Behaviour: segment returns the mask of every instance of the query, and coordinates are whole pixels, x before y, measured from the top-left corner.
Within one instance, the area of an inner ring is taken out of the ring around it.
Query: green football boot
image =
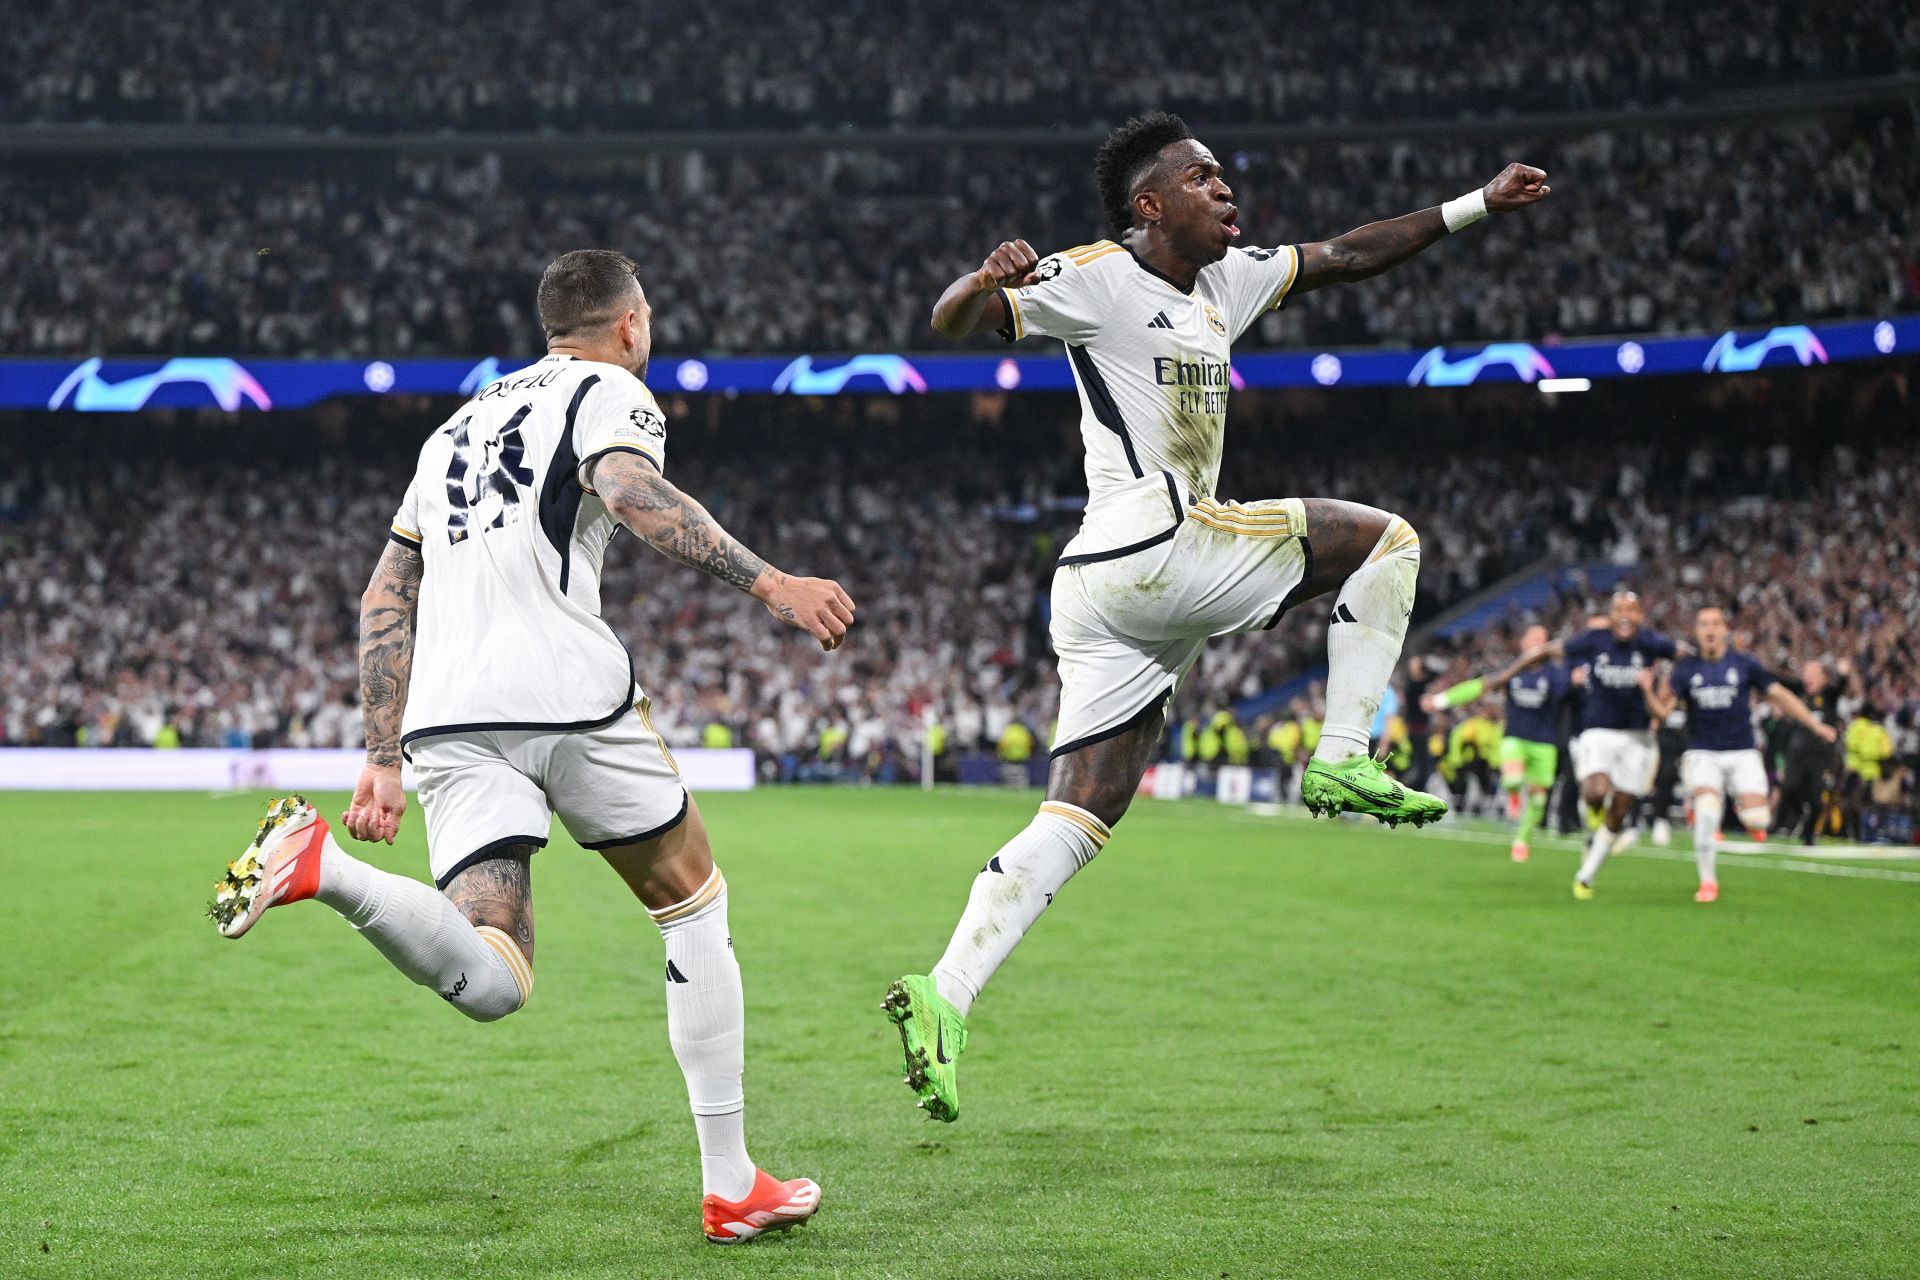
[[[908,975],[890,984],[882,1008],[900,1032],[905,1059],[905,1082],[919,1098],[918,1105],[938,1120],[950,1123],[958,1119],[959,1111],[955,1062],[967,1043],[964,1017],[937,992],[931,976]]]
[[[1449,811],[1446,800],[1405,786],[1388,776],[1378,761],[1362,753],[1333,765],[1316,759],[1309,762],[1301,780],[1301,798],[1313,816],[1333,816],[1346,812],[1372,816],[1392,827],[1404,821],[1419,826],[1438,820]]]

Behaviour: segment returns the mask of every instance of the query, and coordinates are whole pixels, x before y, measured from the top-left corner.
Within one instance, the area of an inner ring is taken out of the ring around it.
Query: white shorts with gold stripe
[[[602,849],[664,835],[685,819],[689,801],[675,762],[651,721],[644,698],[630,713],[601,728],[563,732],[505,729],[434,736],[418,740],[409,747],[427,828],[430,863],[436,884],[443,889],[460,871],[516,846],[545,847],[553,816],[557,814],[570,835],[586,849]]]
[[[1311,552],[1303,501],[1295,498],[1246,503],[1200,499],[1191,504],[1170,540],[1127,555],[1062,567],[1053,578],[1051,635],[1063,688],[1053,751],[1055,756],[1125,732],[1163,705],[1212,637],[1270,628],[1278,622],[1294,590],[1311,574]]]

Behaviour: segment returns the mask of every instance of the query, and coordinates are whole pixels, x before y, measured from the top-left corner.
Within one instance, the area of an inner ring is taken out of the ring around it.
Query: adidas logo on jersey
[[[1174,327],[1165,313],[1162,311],[1157,313],[1153,319],[1148,322],[1147,328],[1170,329]]]

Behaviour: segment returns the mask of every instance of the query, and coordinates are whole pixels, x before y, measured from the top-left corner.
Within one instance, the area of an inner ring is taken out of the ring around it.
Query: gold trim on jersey
[[[1283,284],[1279,287],[1262,312],[1272,309],[1280,305],[1290,291],[1297,279],[1302,263],[1301,253],[1298,245],[1288,245],[1292,264],[1292,269]]]
[[[1283,508],[1265,510],[1250,508],[1237,502],[1222,504],[1208,498],[1199,498],[1187,511],[1188,516],[1207,526],[1224,532],[1253,537],[1290,537],[1300,533],[1290,512]]]
[[[1078,246],[1062,251],[1062,255],[1072,260],[1078,265],[1082,265],[1093,258],[1117,251],[1124,251],[1122,247],[1109,240],[1104,240],[1085,245]]]
[[[1015,297],[1015,290],[1005,287],[1002,292],[1011,311],[1011,317],[1015,339],[1019,340],[1025,336],[1025,330],[1018,303]]]
[[[651,698],[643,695],[636,708],[645,728],[655,737],[664,760],[677,776],[680,772],[676,761],[662,736],[653,723],[650,712],[651,706]]]
[[[405,528],[396,524],[391,525],[391,532],[411,541],[418,545],[423,539],[420,533]]]

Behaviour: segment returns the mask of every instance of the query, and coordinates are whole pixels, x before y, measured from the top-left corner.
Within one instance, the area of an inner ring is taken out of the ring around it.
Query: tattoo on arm
[[[649,462],[632,453],[608,453],[595,464],[592,478],[595,490],[616,518],[636,535],[666,555],[743,590],[749,590],[767,566],[763,560],[725,532],[701,504],[673,486]]]
[[[1358,281],[1387,271],[1421,252],[1445,237],[1448,230],[1438,206],[1398,217],[1364,225],[1332,240],[1302,245],[1298,279],[1290,290],[1290,294],[1309,291],[1326,284]]]
[[[361,706],[366,730],[368,762],[379,767],[400,765],[400,727],[406,703],[411,667],[418,596],[425,566],[421,550],[389,542],[362,599],[360,661]]]
[[[531,898],[530,858],[533,850],[524,846],[514,846],[501,855],[475,864],[460,872],[447,886],[444,893],[471,923],[496,928],[513,938],[530,963],[533,959],[534,931]]]

